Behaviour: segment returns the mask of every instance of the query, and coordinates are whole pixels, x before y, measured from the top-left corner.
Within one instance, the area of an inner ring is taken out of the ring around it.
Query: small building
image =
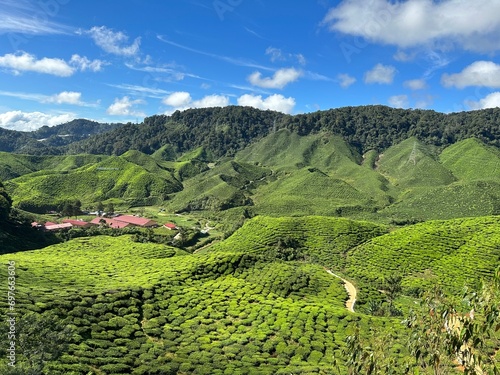
[[[146,218],[144,218],[138,217],[130,215],[121,215],[119,216],[114,218],[114,220],[126,223],[137,226],[144,227],[155,227],[159,225],[154,221]]]
[[[73,225],[74,227],[87,228],[91,227],[93,225],[88,222],[81,220],[64,219],[63,221],[62,219],[62,223],[69,223]]]
[[[166,223],[165,222],[164,227],[170,230],[178,230],[178,228],[175,224],[171,223]]]
[[[45,230],[50,231],[55,231],[71,229],[74,226],[70,223],[68,223],[56,224],[52,223],[51,225],[47,225],[47,222],[45,225]]]
[[[129,227],[131,224],[115,220],[115,219],[97,217],[91,221],[90,224],[97,225],[102,225],[102,221],[104,221],[108,227],[115,229],[120,229],[122,228]]]

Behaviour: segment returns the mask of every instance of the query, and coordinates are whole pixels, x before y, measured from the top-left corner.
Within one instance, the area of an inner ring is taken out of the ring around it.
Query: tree
[[[405,322],[412,331],[409,341],[409,346],[415,359],[415,364],[418,368],[431,370],[434,375],[448,374],[445,364],[458,363],[462,365],[465,374],[472,375],[492,374],[499,375],[500,371],[493,356],[489,353],[488,348],[500,346],[500,338],[497,334],[500,330],[500,268],[498,268],[493,281],[489,283],[485,283],[479,292],[465,292],[461,302],[462,308],[453,303],[441,293],[436,292],[424,299],[424,307],[421,313],[412,313]]]
[[[74,211],[74,205],[69,202],[65,202],[63,205],[61,212],[62,216],[67,216],[69,217],[73,215]]]
[[[114,214],[115,208],[114,209],[114,205],[113,203],[109,203],[106,207],[106,212],[109,216],[110,215]]]
[[[102,202],[100,200],[97,205],[97,210],[99,214],[104,211],[104,206]]]
[[[0,221],[2,221],[6,220],[9,216],[11,210],[12,204],[12,200],[5,190],[4,186],[0,181]]]
[[[398,297],[402,290],[402,275],[391,275],[386,279],[384,288],[389,302],[389,310],[391,315],[398,315],[393,307],[394,300]]]
[[[67,325],[57,316],[49,312],[41,314],[29,312],[16,320],[16,365],[13,369],[10,365],[0,369],[0,373],[4,374],[15,375],[19,374],[38,375],[44,373],[43,371],[48,362],[57,360],[67,349],[75,331],[71,326]],[[6,352],[6,348],[7,340],[2,340],[0,350],[0,352]],[[7,324],[2,324],[1,330],[4,331],[8,329]],[[2,333],[2,337],[7,337],[6,331]]]

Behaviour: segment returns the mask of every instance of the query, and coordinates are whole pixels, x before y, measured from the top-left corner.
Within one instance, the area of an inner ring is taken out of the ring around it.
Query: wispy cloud
[[[342,88],[347,88],[349,87],[356,82],[356,78],[353,77],[348,74],[339,74],[337,77]]]
[[[254,68],[269,71],[274,71],[275,69],[265,66],[261,65],[249,60],[240,58],[235,58],[203,51],[186,46],[180,44],[169,40],[165,36],[159,35],[156,37],[161,41],[167,44],[198,54],[206,56],[223,61],[233,65]]]
[[[172,92],[154,87],[149,87],[136,85],[124,84],[108,84],[108,86],[117,88],[128,92],[134,94],[141,94],[149,96],[155,98],[163,98],[165,94],[166,96]]]
[[[45,2],[36,2],[25,0],[3,0],[0,4],[0,34],[11,33],[16,33],[33,35],[54,34],[68,34],[72,32],[73,28],[50,20],[57,15],[57,8],[46,9],[44,6]],[[58,7],[60,5],[56,3]]]
[[[0,91],[0,96],[14,97],[15,98],[24,100],[35,101],[40,103],[44,103],[59,104],[59,105],[66,104],[85,107],[98,107],[100,103],[94,103],[84,102],[82,99],[82,94],[79,92],[68,91],[64,91],[60,93],[52,95],[48,95],[36,93],[13,92],[11,91]]]
[[[149,73],[155,76],[155,79],[158,80],[171,82],[172,81],[180,81],[187,77],[203,80],[210,81],[210,79],[205,78],[198,75],[186,72],[167,65],[154,66],[150,65],[140,66],[130,63],[125,63],[125,66],[133,70],[145,72]]]
[[[382,84],[392,84],[394,77],[396,73],[396,68],[392,66],[388,66],[381,64],[377,64],[374,68],[366,73],[364,79],[365,83],[370,84],[375,84],[373,83]]]
[[[81,32],[82,33],[89,34],[96,44],[106,52],[117,55],[126,56],[134,56],[138,54],[140,49],[141,39],[140,37],[136,38],[130,45],[129,41],[129,37],[124,33],[120,31],[115,31],[104,26],[96,27],[91,28],[90,30]]]

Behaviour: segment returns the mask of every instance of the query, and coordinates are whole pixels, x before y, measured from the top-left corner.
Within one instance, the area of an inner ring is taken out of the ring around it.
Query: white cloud
[[[348,74],[339,74],[337,77],[340,83],[340,86],[343,88],[347,88],[349,87],[356,82],[356,78],[353,77]]]
[[[141,100],[132,100],[126,96],[122,98],[116,98],[113,104],[107,109],[107,113],[111,115],[118,116],[133,116],[144,117],[146,116],[144,112],[133,109],[135,105],[142,104],[145,102]]]
[[[229,97],[222,95],[208,95],[203,98],[192,103],[193,107],[198,108],[223,107],[227,107],[230,103]]]
[[[61,104],[84,105],[84,104],[81,100],[81,96],[82,94],[78,92],[71,92],[65,91],[58,94],[48,97],[43,101],[49,103]]]
[[[163,102],[166,105],[176,108],[182,108],[186,107],[187,108],[192,101],[192,99],[191,95],[187,92],[174,92],[164,99]]]
[[[33,55],[24,52],[21,54],[7,54],[3,56],[0,56],[0,67],[9,69],[15,74],[19,74],[22,72],[28,71],[53,75],[63,77],[68,77],[74,74],[75,69],[63,60],[55,58],[43,58],[39,60]]]
[[[412,90],[422,90],[426,88],[427,88],[427,84],[425,80],[423,79],[416,79],[412,80],[409,80],[404,82],[403,85],[408,88]]]
[[[337,6],[329,10],[323,21],[331,31],[362,37],[374,42],[393,45],[403,48],[431,44],[437,42],[448,44],[452,43],[468,50],[483,51],[495,51],[499,49],[498,36],[500,29],[500,2],[496,0],[478,0],[474,1],[452,0],[443,0],[439,1],[429,0],[369,0],[344,0]]]
[[[279,94],[275,94],[264,98],[260,95],[245,94],[237,99],[238,105],[243,106],[249,106],[260,109],[267,110],[272,110],[281,112],[289,114],[292,113],[296,103],[294,98],[291,97],[287,98]]]
[[[193,101],[193,100],[189,92],[174,92],[167,97],[163,100],[163,104],[173,108],[166,113],[171,113],[176,110],[185,110],[191,108],[201,108],[220,107],[224,107],[230,105],[229,97],[222,95],[208,95],[198,100]]]
[[[104,65],[109,65],[105,62],[100,60],[95,60],[91,61],[87,57],[83,57],[78,55],[73,55],[69,62],[58,58],[47,58],[37,59],[37,57],[31,54],[24,52],[14,54],[7,54],[3,56],[0,56],[0,67],[8,69],[17,75],[21,74],[23,72],[33,72],[53,75],[63,77],[67,77],[71,76],[76,72],[89,70],[95,72],[100,71]]]
[[[285,68],[277,71],[275,73],[272,77],[265,77],[263,78],[261,72],[254,72],[247,78],[252,85],[264,88],[277,89],[283,89],[287,85],[297,80],[303,73],[293,68]]]
[[[444,86],[451,87],[464,88],[470,86],[481,86],[495,88],[500,88],[500,65],[489,61],[477,61],[465,68],[461,73],[453,74],[444,74],[441,81]]]
[[[101,60],[90,60],[86,57],[79,56],[78,54],[74,54],[71,58],[70,62],[73,66],[77,67],[80,71],[84,71],[89,70],[93,72],[98,72],[102,70],[104,65],[109,65],[108,63]]]
[[[377,64],[373,69],[365,73],[364,82],[370,84],[376,83],[381,84],[390,84],[393,82],[396,72],[396,68],[392,66],[386,66],[381,64]]]
[[[131,45],[129,43],[129,39],[127,35],[121,32],[116,32],[104,26],[99,27],[93,27],[86,33],[89,33],[96,44],[105,51],[112,54],[127,56],[135,56],[139,51],[141,40],[141,38],[136,38]]]
[[[390,97],[388,101],[391,106],[398,108],[407,108],[409,105],[409,100],[407,95],[396,95],[398,96],[394,96]]]
[[[470,108],[476,110],[483,109],[500,107],[500,92],[494,92],[476,102],[474,101],[466,101],[466,105]]]
[[[55,115],[38,112],[9,111],[11,112],[0,113],[0,127],[13,130],[24,131],[32,131],[44,126],[53,126],[68,122],[76,118],[75,114],[71,113],[64,113]]]

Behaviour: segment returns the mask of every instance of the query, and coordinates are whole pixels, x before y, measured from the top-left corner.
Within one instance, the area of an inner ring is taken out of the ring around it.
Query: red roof
[[[154,221],[146,218],[144,218],[128,215],[122,215],[117,217],[116,216],[115,220],[135,225],[140,226],[154,226],[158,224]]]
[[[73,225],[69,223],[57,224],[47,225],[47,223],[46,222],[45,228],[46,230],[51,231],[64,229],[68,229],[73,227]]]
[[[87,221],[79,220],[65,219],[61,221],[64,223],[69,223],[73,225],[73,226],[84,227],[89,226],[90,223],[86,222]]]
[[[48,226],[57,225],[57,223],[52,222],[48,221],[43,225]]]
[[[97,217],[90,222],[92,224],[98,225],[102,224],[99,222],[102,220],[104,220],[109,227],[112,228],[118,229],[127,227],[131,224],[128,223],[117,221],[113,219],[98,217]]]
[[[172,230],[177,229],[177,226],[175,224],[171,223],[168,223],[164,224],[165,227]]]

